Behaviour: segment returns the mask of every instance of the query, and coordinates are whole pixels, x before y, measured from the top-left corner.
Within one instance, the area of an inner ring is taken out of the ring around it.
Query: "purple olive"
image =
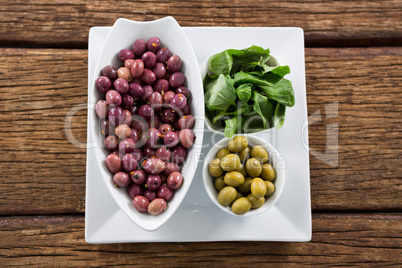
[[[102,76],[106,76],[107,77],[111,80],[115,80],[117,76],[117,71],[113,66],[109,65],[108,65],[104,67],[101,72],[102,74]]]
[[[102,93],[106,93],[111,87],[111,80],[106,76],[100,76],[100,77],[96,79],[95,84],[97,89]]]
[[[167,123],[160,125],[159,130],[162,135],[164,135],[168,132],[169,132],[173,131],[173,127],[169,124],[165,124]]]
[[[164,168],[164,173],[167,177],[168,176],[172,173],[175,172],[180,172],[181,169],[180,168],[176,163],[170,162],[168,164],[167,162],[165,169]]]
[[[140,134],[139,133],[136,129],[132,128],[131,131],[130,137],[134,142],[134,143],[138,142],[140,138]]]
[[[126,59],[124,62],[124,67],[125,67],[131,70],[132,66],[134,62],[134,59]]]
[[[167,132],[164,136],[164,144],[169,148],[175,147],[179,142],[179,138],[177,134],[175,132],[171,131],[169,132]]]
[[[157,91],[163,94],[169,91],[170,88],[169,83],[166,79],[160,79],[155,82],[153,87],[155,91]]]
[[[110,151],[111,151],[117,148],[117,147],[119,143],[118,139],[117,137],[113,135],[110,135],[106,137],[104,141],[105,148]]]
[[[123,172],[117,172],[113,177],[113,181],[116,187],[127,187],[130,183],[130,178],[127,173]]]
[[[187,103],[187,98],[181,93],[177,93],[179,94],[175,94],[173,98],[171,99],[170,104],[172,108],[174,108],[183,109],[184,107]]]
[[[114,89],[121,94],[123,94],[127,93],[129,89],[129,85],[127,81],[125,79],[121,78],[117,78],[113,83]]]
[[[188,100],[191,95],[191,92],[187,87],[183,86],[178,86],[180,87],[177,87],[175,92],[176,94],[181,93],[182,93]]]
[[[128,125],[132,124],[131,123],[132,118],[131,113],[127,110],[123,110],[123,114],[124,118],[122,123]]]
[[[172,55],[172,54],[169,49],[168,50],[165,46],[164,48],[162,48],[155,53],[157,58],[157,61],[165,64],[167,61]]]
[[[161,179],[159,175],[155,175],[151,174],[147,176],[145,183],[145,187],[148,189],[153,191],[158,189],[160,187],[161,183]]]
[[[187,155],[187,150],[183,146],[179,145],[172,149],[172,162],[177,164],[179,165],[184,162],[185,159]]]
[[[131,130],[129,126],[125,124],[119,124],[115,129],[115,133],[118,138],[123,139],[130,137],[131,133]]]
[[[120,157],[118,156],[120,155],[113,154],[109,154],[106,159],[106,163],[107,167],[108,168],[110,172],[115,173],[119,172],[122,168],[122,162]]]
[[[144,85],[144,92],[142,96],[141,95],[141,100],[145,102],[149,101],[150,96],[151,96],[154,91],[152,86],[148,85]]]
[[[167,162],[169,161],[171,157],[171,153],[170,148],[169,150],[166,146],[162,146],[157,150],[156,151],[156,158],[158,158],[165,162]]]
[[[136,170],[138,164],[134,156],[134,155],[128,153],[124,155],[122,159],[123,169],[129,172]]]
[[[156,56],[153,52],[149,51],[146,51],[141,57],[142,62],[143,60],[144,66],[145,68],[150,69],[154,67],[156,63]]]
[[[143,104],[139,109],[138,111],[138,115],[146,120],[150,120],[154,113],[154,111],[151,106],[147,104]]]
[[[136,60],[134,60],[131,67],[131,74],[133,78],[137,78],[141,76],[144,70],[144,62],[142,60],[138,59]]]
[[[185,115],[189,115],[191,113],[190,108],[190,107],[187,103],[182,110],[181,108],[181,111],[184,116]]]
[[[191,129],[194,125],[195,120],[193,116],[191,115],[184,115],[186,116],[182,116],[178,121],[178,125],[181,130],[186,129]]]
[[[172,123],[176,118],[176,114],[175,110],[168,108],[164,109],[162,109],[161,114],[160,116],[162,121],[165,123]]]
[[[120,106],[124,109],[128,109],[133,106],[134,102],[134,100],[132,96],[128,94],[124,94],[123,96],[122,94],[122,102]],[[130,113],[131,115],[131,112]]]
[[[162,106],[162,96],[159,92],[155,91],[156,92],[153,92],[149,99],[151,107],[156,110],[160,110]]]
[[[193,145],[195,137],[193,132],[189,129],[184,129],[180,131],[179,138],[181,145],[185,147],[185,148],[189,148]]]
[[[108,120],[102,120],[101,125],[101,131],[103,135],[108,136],[109,134],[114,132],[112,127],[110,125]]]
[[[147,84],[152,85],[156,80],[156,76],[154,72],[149,69],[145,68],[141,76],[140,77],[143,82]]]
[[[109,90],[106,94],[106,101],[109,105],[111,107],[115,107],[120,106],[120,105],[122,102],[122,98],[120,94],[115,90]]]
[[[166,68],[164,64],[160,62],[157,62],[153,68],[152,69],[152,70],[155,74],[157,79],[161,79],[165,77],[166,73]]]
[[[169,81],[169,85],[174,88],[182,86],[186,80],[186,79],[185,75],[181,72],[175,72],[170,76]]]
[[[150,51],[155,52],[159,50],[161,46],[161,42],[159,38],[157,37],[152,37],[147,40],[147,49]]]
[[[149,205],[149,201],[146,197],[139,195],[134,197],[133,202],[134,207],[141,213],[147,212],[148,207]]]
[[[132,82],[132,83],[129,84],[128,94],[134,98],[141,98],[143,95],[145,91],[143,87],[140,84]]]
[[[174,97],[175,93],[172,91],[166,91],[163,95],[163,104],[170,105],[170,102],[173,97]]]
[[[146,176],[147,176],[145,171],[143,170],[136,170],[130,173],[131,174],[131,178],[134,183],[139,184],[143,184],[141,183],[145,182]]]
[[[134,51],[135,56],[139,57],[146,51],[147,47],[147,46],[146,42],[142,39],[138,39],[133,43],[132,48],[133,53]]]
[[[157,174],[161,173],[164,169],[165,167],[165,163],[161,160],[157,158],[150,158],[146,160],[143,166],[143,169],[149,174]]]
[[[168,70],[173,73],[178,71],[180,70],[182,66],[182,62],[181,58],[177,55],[172,55],[167,61],[166,65]]]
[[[131,199],[134,199],[135,197],[140,195],[141,197],[144,193],[144,190],[142,186],[135,183],[133,183],[128,186],[128,193]]]
[[[123,154],[129,153],[133,153],[135,149],[135,144],[134,140],[130,138],[126,138],[121,141],[120,142],[118,146],[119,146],[119,152]]]
[[[138,114],[138,106],[134,103],[133,105],[128,108],[128,109],[132,115]]]
[[[168,184],[162,184],[158,190],[157,195],[159,198],[163,198],[165,201],[169,201],[172,197],[174,192],[173,189],[170,188],[166,185]]]
[[[104,100],[99,100],[96,105],[95,111],[96,111],[97,116],[101,119],[105,119],[108,115],[109,110],[109,106],[107,102]]]
[[[132,51],[128,49],[122,49],[118,54],[119,59],[124,62],[125,60],[130,59],[134,59],[134,55],[133,51]]]
[[[167,183],[168,187],[175,190],[176,189],[177,189],[182,185],[183,179],[182,174],[178,172],[173,172],[168,176]]]
[[[154,191],[147,189],[144,192],[144,197],[150,202],[152,202],[155,198],[156,200],[157,195],[158,194]]]
[[[161,198],[156,198],[156,199],[149,203],[147,211],[152,215],[156,215],[160,214],[166,210],[167,208],[167,204],[165,200]]]
[[[152,129],[149,129],[148,134],[147,145],[151,148],[156,148],[160,142],[162,136],[158,129],[154,128],[150,128]]]

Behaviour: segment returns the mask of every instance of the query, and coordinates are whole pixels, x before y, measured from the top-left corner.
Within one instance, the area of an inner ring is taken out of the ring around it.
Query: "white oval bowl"
[[[251,134],[243,134],[234,136],[243,136],[247,138],[250,146],[260,145],[267,150],[269,157],[269,163],[272,164],[276,171],[276,178],[272,182],[274,183],[275,189],[274,193],[266,198],[265,204],[257,209],[252,209],[248,212],[242,215],[238,215],[232,212],[230,206],[223,206],[218,201],[218,193],[214,185],[214,177],[211,176],[208,170],[208,165],[211,160],[216,158],[216,155],[219,150],[227,146],[229,138],[224,138],[216,143],[210,150],[204,159],[203,174],[203,183],[206,191],[211,200],[221,209],[227,213],[235,216],[242,217],[253,216],[264,212],[273,207],[280,197],[283,191],[285,184],[285,162],[274,147],[263,139]]]
[[[212,123],[206,116],[205,118],[206,124],[208,129],[212,132],[216,134],[219,134],[224,135],[224,130],[220,129],[217,125]],[[202,64],[201,69],[201,75],[202,79],[204,79],[206,74],[211,72],[209,68],[209,59],[208,59]],[[280,66],[279,62],[274,56],[270,56],[267,62],[268,66]],[[271,130],[273,128],[267,128],[267,129],[250,133],[248,134],[263,133]]]
[[[149,231],[153,231],[159,228],[175,213],[189,189],[193,179],[197,166],[202,144],[204,128],[204,121],[199,119],[204,117],[204,99],[202,81],[196,57],[190,44],[180,26],[173,17],[166,17],[159,20],[144,22],[138,22],[125,19],[119,19],[116,21],[108,35],[97,63],[94,74],[95,79],[100,76],[102,68],[107,65],[122,66],[122,63],[118,59],[118,54],[121,49],[126,48],[130,49],[135,40],[140,38],[146,40],[151,37],[156,36],[160,38],[162,45],[168,47],[171,52],[180,56],[183,62],[183,66],[181,70],[186,76],[186,84],[192,93],[189,103],[191,109],[191,113],[196,117],[195,125],[193,130],[196,136],[194,144],[188,151],[184,166],[182,167],[183,183],[179,189],[175,190],[174,197],[167,202],[168,208],[161,214],[154,216],[147,213],[139,213],[134,207],[131,199],[128,195],[126,188],[119,188],[115,187],[112,180],[113,174],[108,171],[105,162],[106,157],[109,153],[103,146],[103,141],[104,137],[100,132],[100,121],[94,112],[87,115],[93,117],[94,126],[92,126],[92,137],[98,146],[95,149],[96,156],[102,176],[102,178],[108,190],[120,208],[136,225],[145,230]],[[95,88],[95,80],[91,82],[92,94],[88,97],[95,108],[96,101],[103,97],[101,93]]]

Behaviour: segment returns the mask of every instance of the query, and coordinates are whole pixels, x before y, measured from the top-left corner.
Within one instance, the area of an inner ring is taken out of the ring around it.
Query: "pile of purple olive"
[[[96,103],[96,113],[101,121],[101,132],[105,136],[104,145],[110,153],[106,159],[106,166],[113,175],[113,183],[118,187],[127,187],[128,194],[133,200],[134,207],[140,212],[147,212],[153,215],[161,214],[167,207],[167,202],[174,196],[174,191],[182,185],[183,179],[181,172],[181,167],[187,155],[187,149],[192,146],[195,138],[192,128],[194,124],[194,118],[190,113],[190,108],[188,102],[192,92],[186,87],[186,76],[180,71],[183,63],[179,56],[173,54],[167,47],[162,47],[160,39],[156,37],[151,37],[146,41],[139,39],[134,42],[131,49],[122,49],[118,54],[118,58],[123,63],[121,67],[116,68],[110,65],[104,67],[101,72],[101,76],[96,79],[95,85],[104,97]]]

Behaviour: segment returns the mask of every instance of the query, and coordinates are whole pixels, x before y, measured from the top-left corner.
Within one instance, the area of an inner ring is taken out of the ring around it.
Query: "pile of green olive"
[[[265,202],[266,198],[273,194],[275,187],[272,182],[276,177],[276,172],[273,166],[268,162],[269,158],[268,152],[261,146],[256,146],[250,147],[247,138],[243,136],[237,136],[229,140],[227,147],[220,149],[216,155],[216,158],[210,161],[208,165],[209,172],[214,178],[214,184],[215,188],[218,192],[218,202],[224,206],[231,206],[232,212],[238,215],[244,214],[251,209],[259,209]]]

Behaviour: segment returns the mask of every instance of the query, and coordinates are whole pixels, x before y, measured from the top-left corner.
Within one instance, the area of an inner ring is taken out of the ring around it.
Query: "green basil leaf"
[[[252,84],[250,84],[246,83],[248,84],[244,84],[238,85],[240,86],[236,88],[236,93],[240,101],[245,102],[246,102],[251,98],[252,92]]]
[[[286,106],[280,103],[278,103],[275,110],[274,117],[274,126],[278,129],[282,128],[282,127],[284,123],[286,110]]]
[[[263,125],[264,128],[268,128],[270,125],[271,118],[274,114],[274,107],[267,97],[257,92],[253,92],[252,99],[254,102],[253,107],[254,111],[258,113],[262,119]],[[268,122],[268,127],[267,125]]]
[[[250,83],[257,87],[264,92],[266,96],[279,102],[287,106],[292,107],[295,102],[295,98],[291,82],[286,79],[280,79],[277,81],[274,80],[279,77],[274,74],[269,73],[264,75],[260,77],[256,75],[243,72],[238,72],[234,78],[235,86],[246,83]]]
[[[210,86],[205,95],[206,101],[206,107],[213,110],[225,111],[232,105],[236,106],[236,93],[234,88],[230,81],[223,75],[221,74],[218,79],[215,80]]]
[[[262,72],[264,73],[268,73],[270,72],[275,74],[279,76],[280,77],[284,77],[285,75],[290,73],[290,69],[289,66],[269,66],[265,64],[263,64],[262,66],[261,64]]]
[[[218,75],[222,74],[225,75],[229,75],[232,68],[233,62],[232,54],[234,50],[233,49],[229,49],[214,55],[209,58],[209,69],[214,73]]]
[[[233,137],[234,134],[237,133],[241,132],[242,121],[242,117],[238,116],[235,116],[235,117],[231,119],[225,120],[226,128],[225,126],[224,136],[229,138]]]

